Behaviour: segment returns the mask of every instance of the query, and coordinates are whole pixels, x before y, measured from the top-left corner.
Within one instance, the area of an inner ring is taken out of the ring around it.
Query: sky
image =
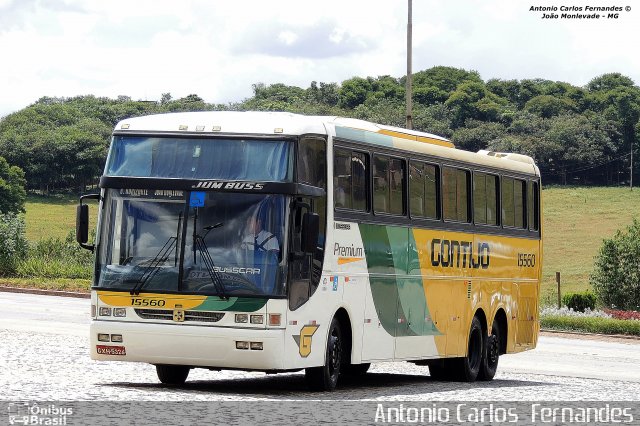
[[[406,68],[407,0],[296,0],[0,0],[0,117],[30,105],[43,96],[58,97],[93,95],[114,98],[123,95],[136,100],[159,100],[163,93],[170,93],[175,99],[195,93],[210,103],[237,102],[252,96],[252,83],[281,83],[307,88],[312,81],[339,83],[354,76],[405,76]],[[485,81],[492,78],[509,79],[541,78],[583,86],[601,73],[620,72],[640,84],[640,56],[636,48],[640,31],[640,5],[630,0],[413,0],[413,72],[440,65],[478,71]],[[530,11],[531,6],[563,6],[631,6],[631,11],[620,13],[619,19],[542,19],[543,12]]]

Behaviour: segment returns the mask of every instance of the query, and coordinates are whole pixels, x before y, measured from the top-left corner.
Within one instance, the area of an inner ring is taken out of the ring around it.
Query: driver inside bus
[[[241,245],[241,249],[250,250],[279,254],[280,250],[278,241],[276,236],[267,230],[263,229],[262,220],[256,216],[253,215],[248,217],[245,228],[245,233]]]

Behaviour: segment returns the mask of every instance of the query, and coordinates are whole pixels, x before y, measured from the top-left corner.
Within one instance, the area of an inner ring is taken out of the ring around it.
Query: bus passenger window
[[[367,190],[368,180],[366,154],[358,152],[352,152],[351,162],[353,179],[353,209],[363,211],[367,211]]]
[[[469,190],[469,172],[463,170],[443,167],[443,180],[442,184],[444,219],[462,222],[469,222],[468,202]]]
[[[373,196],[374,211],[386,213],[390,212],[388,172],[389,168],[389,158],[376,155],[375,154],[373,162],[373,186],[374,198]]]
[[[502,203],[501,202],[502,210],[502,222],[503,226],[512,227],[514,226],[514,213],[515,209],[514,204],[514,178],[502,178],[502,193],[501,197]]]
[[[474,191],[474,222],[477,224],[497,225],[497,181],[498,177],[493,175],[482,173],[474,173],[474,181],[473,185]]]
[[[404,188],[405,172],[404,161],[400,159],[395,159],[391,158],[389,162],[389,172],[390,208],[389,210],[391,214],[401,215],[405,214],[404,204],[405,206],[404,197]]]
[[[426,179],[424,169],[425,164],[420,162],[411,161],[409,164],[409,182],[410,204],[410,212],[412,217],[422,217],[426,216],[425,211],[425,193]]]
[[[412,217],[425,217],[439,219],[437,184],[437,166],[415,161],[411,161],[409,164],[410,209]]]
[[[539,191],[537,182],[529,182],[527,194],[528,194],[528,222],[529,230],[534,231],[539,231]]]
[[[367,157],[365,153],[357,152],[340,148],[334,149],[334,206],[340,208],[345,208],[363,211],[367,211],[367,186],[368,182],[367,167]]]
[[[525,196],[525,182],[520,180],[515,179],[514,182],[514,226],[517,228],[525,228]]]
[[[351,198],[351,170],[350,151],[342,149],[335,149],[334,160],[334,199],[335,207],[350,208],[352,207]]]

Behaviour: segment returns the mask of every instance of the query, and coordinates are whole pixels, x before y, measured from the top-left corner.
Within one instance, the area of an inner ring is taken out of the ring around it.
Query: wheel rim
[[[340,368],[341,352],[341,343],[336,331],[334,331],[330,337],[330,341],[329,360],[328,364],[330,376],[333,378],[337,376]]]
[[[497,364],[499,356],[499,348],[498,337],[493,333],[489,338],[487,352],[487,359],[490,365],[494,365]]]

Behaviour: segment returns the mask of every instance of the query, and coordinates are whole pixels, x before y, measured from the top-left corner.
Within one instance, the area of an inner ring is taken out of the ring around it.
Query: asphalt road
[[[153,366],[136,363],[91,361],[88,355],[89,300],[26,294],[0,293],[0,387],[4,400],[22,400],[197,401],[311,400],[319,398],[319,394],[306,391],[302,373],[270,375],[244,372],[193,370],[186,385],[181,388],[164,387],[159,383]],[[341,383],[336,392],[320,395],[324,400],[379,401],[635,401],[640,400],[640,341],[607,341],[548,336],[541,336],[537,349],[526,353],[503,356],[495,379],[491,382],[463,383],[436,382],[428,376],[428,369],[408,363],[376,363],[367,375],[359,380]]]

